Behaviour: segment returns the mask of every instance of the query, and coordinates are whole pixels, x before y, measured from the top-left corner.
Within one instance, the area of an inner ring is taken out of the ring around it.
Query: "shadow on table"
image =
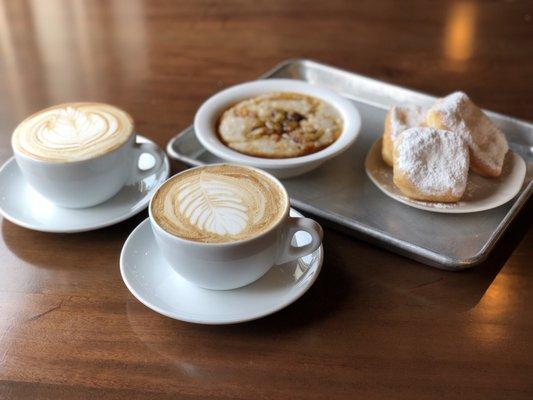
[[[486,260],[473,268],[455,272],[440,270],[391,253],[380,250],[368,244],[359,246],[362,254],[359,259],[363,266],[359,271],[359,285],[366,289],[371,286],[377,291],[382,290],[385,302],[393,299],[394,295],[403,296],[406,301],[417,302],[421,305],[440,309],[449,312],[462,312],[474,308],[479,302],[498,274],[531,226],[533,203],[530,201],[517,216],[509,230],[502,236]]]
[[[132,331],[143,345],[165,359],[169,360],[176,369],[191,379],[202,379],[203,382],[224,380],[227,376],[220,374],[221,365],[213,364],[212,360],[226,360],[231,354],[231,362],[244,365],[258,360],[262,357],[269,361],[270,354],[261,354],[260,348],[265,346],[269,348],[279,346],[279,341],[282,337],[289,342],[299,342],[309,327],[320,324],[322,320],[333,317],[343,306],[349,294],[357,291],[341,269],[327,263],[323,265],[321,272],[314,285],[297,301],[283,310],[261,319],[245,323],[215,326],[211,325],[201,325],[178,321],[157,314],[132,298],[126,305],[127,318]]]
[[[9,250],[22,260],[38,268],[63,270],[70,269],[101,267],[103,263],[108,263],[110,255],[119,256],[123,243],[134,228],[147,217],[146,210],[128,220],[112,226],[92,231],[79,233],[50,233],[35,231],[21,227],[3,218],[1,228],[3,241]]]

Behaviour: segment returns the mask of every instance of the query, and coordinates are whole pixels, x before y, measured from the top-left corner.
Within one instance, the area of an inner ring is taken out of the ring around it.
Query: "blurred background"
[[[533,50],[533,3],[517,1],[365,1],[331,0],[325,2],[289,1],[31,0],[0,0],[0,93],[1,145],[6,144],[16,123],[28,113],[55,103],[76,100],[99,100],[117,104],[133,114],[141,131],[156,129],[167,139],[190,123],[197,107],[205,98],[222,87],[241,81],[253,79],[282,60],[297,57],[307,57],[373,77],[438,95],[462,88],[484,107],[531,120],[533,59],[523,49]]]

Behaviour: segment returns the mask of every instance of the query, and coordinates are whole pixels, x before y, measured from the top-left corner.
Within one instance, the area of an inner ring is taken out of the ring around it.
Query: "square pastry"
[[[396,186],[407,196],[413,199],[419,200],[441,202],[455,202],[461,199],[466,188],[469,166],[469,153],[468,146],[462,135],[456,132],[424,127],[406,129],[397,137],[394,149],[393,179]]]
[[[428,111],[426,118],[427,126],[454,131],[462,135],[468,144],[470,152],[470,169],[483,176],[492,177],[500,176],[508,146],[505,136],[496,126],[469,98],[464,92],[455,92],[437,101]]]
[[[425,116],[426,110],[418,105],[408,104],[402,105],[394,105],[387,113],[385,120],[382,144],[382,158],[391,168],[393,165],[393,153],[394,143],[398,135],[405,130],[409,128],[425,125]]]

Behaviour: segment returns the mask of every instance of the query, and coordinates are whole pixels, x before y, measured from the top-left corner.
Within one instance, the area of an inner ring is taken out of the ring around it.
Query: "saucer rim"
[[[318,251],[318,256],[312,267],[314,274],[300,289],[296,294],[285,301],[272,308],[251,314],[245,317],[233,318],[229,318],[225,320],[213,320],[198,318],[192,318],[180,316],[174,313],[168,312],[158,306],[147,301],[141,296],[125,276],[125,272],[126,268],[124,259],[127,247],[134,236],[147,225],[150,230],[153,241],[154,235],[151,229],[149,218],[146,218],[132,231],[124,243],[121,250],[119,264],[121,276],[124,283],[132,295],[145,306],[151,310],[166,317],[176,320],[191,323],[205,325],[229,325],[247,322],[259,319],[275,313],[285,308],[295,302],[300,298],[313,286],[321,271],[323,264],[324,253],[322,243],[314,253]],[[301,213],[290,207],[290,211],[294,213],[294,216],[303,217]],[[238,288],[224,291],[223,292],[231,292],[242,288]],[[254,281],[249,285],[255,285]],[[194,285],[191,283],[187,282],[188,285]]]
[[[67,229],[55,228],[50,228],[38,226],[25,222],[8,214],[0,202],[0,213],[4,218],[17,225],[30,230],[48,233],[77,233],[93,231],[114,225],[124,221],[138,214],[146,209],[150,201],[151,197],[148,198],[135,204],[140,206],[132,211],[130,210],[125,214],[110,220],[94,225],[78,228]],[[144,136],[137,134],[137,138],[142,143],[152,143],[157,145],[164,157],[161,168],[167,169],[165,174],[164,172],[164,177],[150,192],[154,192],[163,182],[167,180],[171,172],[169,159],[164,149],[159,146],[152,140]],[[4,162],[0,168],[0,181],[4,175],[5,171],[13,162],[18,170],[22,174],[14,156],[12,156]],[[88,209],[94,208],[99,205],[86,208]],[[52,204],[53,208],[58,206]],[[79,211],[84,209],[75,209]],[[99,204],[106,204],[104,202]],[[28,184],[25,180],[27,186]]]

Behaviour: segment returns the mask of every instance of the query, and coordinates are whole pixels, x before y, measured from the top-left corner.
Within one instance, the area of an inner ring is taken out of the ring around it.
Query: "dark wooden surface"
[[[315,286],[299,301],[277,314],[255,322],[225,327],[197,326],[168,319],[153,312],[136,301],[123,284],[118,270],[119,254],[124,240],[146,213],[111,228],[83,234],[62,235],[33,232],[2,219],[0,249],[0,399],[149,399],[202,398],[230,399],[474,398],[485,399],[533,398],[533,233],[528,227],[532,214],[525,212],[485,265],[465,273],[450,273],[432,269],[330,230],[325,230],[325,266]],[[438,95],[463,88],[483,107],[533,121],[533,3],[520,1],[410,2],[388,1],[228,1],[114,1],[0,0],[0,162],[12,156],[9,141],[14,126],[28,113],[58,102],[73,100],[97,100],[113,103],[131,112],[140,131],[163,145],[178,131],[188,125],[201,101],[221,88],[254,78],[281,60],[294,57],[309,57],[380,79]]]

